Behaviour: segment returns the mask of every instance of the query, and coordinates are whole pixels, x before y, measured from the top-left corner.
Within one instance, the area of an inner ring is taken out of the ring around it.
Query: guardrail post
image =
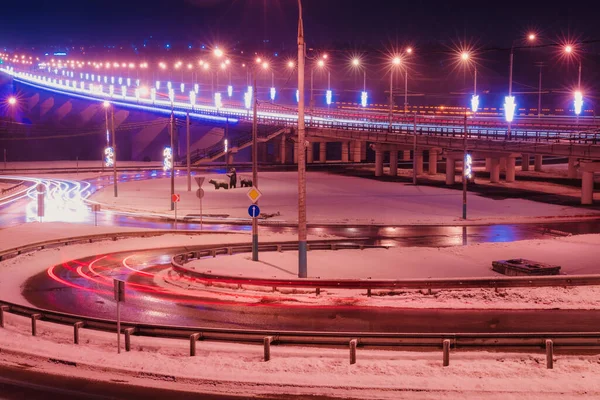
[[[546,363],[547,369],[553,369],[553,341],[549,339],[545,341],[546,353]]]
[[[37,334],[37,326],[36,321],[41,318],[41,314],[37,313],[31,315],[31,322],[32,336],[36,336]]]
[[[125,337],[125,349],[128,353],[131,349],[131,335],[136,332],[136,328],[132,327],[133,328],[128,328],[124,329]]]
[[[190,356],[195,356],[196,354],[196,345],[197,339],[198,341],[201,336],[201,333],[197,333],[190,335]]]
[[[4,312],[9,310],[9,306],[5,305],[1,305],[3,306],[0,306],[0,327],[4,328]]]
[[[75,323],[74,324],[74,344],[79,344],[79,329],[83,327],[85,325],[84,322],[80,321]]]
[[[370,297],[371,297],[371,289],[369,289],[371,288],[367,289],[367,296]]]
[[[320,295],[320,291],[321,292],[320,288],[316,288],[316,294],[317,296]]]
[[[273,341],[273,337],[271,336],[266,336],[268,337],[264,337],[263,341],[264,347],[264,360],[265,362],[270,360],[271,356],[270,346]]]
[[[350,355],[350,363],[351,365],[356,363],[356,355],[357,339],[353,339],[349,341]]]
[[[277,250],[278,252],[282,252],[282,245],[277,245]]]
[[[450,340],[448,339],[444,339],[443,342],[443,366],[449,366],[449,356],[450,344]]]
[[[212,257],[216,257],[217,253],[215,249],[212,249],[211,251],[211,255]]]
[[[232,247],[228,247],[227,249],[227,253],[228,255],[232,255],[233,253],[233,249]]]

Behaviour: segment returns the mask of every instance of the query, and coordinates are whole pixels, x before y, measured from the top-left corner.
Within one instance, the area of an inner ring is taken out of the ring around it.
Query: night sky
[[[266,38],[275,46],[294,44],[296,28],[296,0],[29,0],[3,2],[0,14],[0,42],[19,42],[52,44],[67,40],[138,40],[152,35],[160,39],[234,43],[244,39],[259,42]],[[593,39],[600,38],[600,28],[594,6],[581,3],[558,1],[550,2],[528,1],[480,1],[476,2],[454,1],[344,0],[304,0],[306,32],[308,44],[316,46],[338,44],[386,46],[411,42],[454,42],[465,39],[483,46],[509,46],[512,40],[530,29],[538,30],[550,39],[564,38]]]

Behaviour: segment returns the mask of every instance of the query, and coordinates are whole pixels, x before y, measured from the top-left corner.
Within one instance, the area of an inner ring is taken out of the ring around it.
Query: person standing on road
[[[231,168],[230,173],[226,175],[230,178],[230,188],[236,188],[237,180],[237,176],[235,168]]]

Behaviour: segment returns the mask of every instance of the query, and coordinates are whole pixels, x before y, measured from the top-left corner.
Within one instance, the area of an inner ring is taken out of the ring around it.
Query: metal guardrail
[[[184,338],[189,340],[190,356],[196,356],[196,345],[199,340],[226,341],[240,343],[263,343],[264,361],[271,359],[271,345],[304,345],[349,346],[350,354],[350,364],[356,363],[358,346],[365,347],[391,347],[395,349],[443,350],[442,365],[448,367],[450,358],[450,349],[494,349],[538,351],[545,348],[547,369],[553,367],[555,347],[571,352],[581,352],[600,351],[600,332],[536,332],[514,333],[397,333],[265,330],[231,329],[200,327],[189,327],[136,323],[124,321],[121,325],[121,331],[125,336],[125,349],[130,352],[132,336],[147,336],[165,338]],[[44,321],[73,326],[73,343],[79,344],[80,328],[109,332],[117,331],[117,323],[113,320],[88,317],[25,306],[0,300],[0,328],[5,328],[5,312],[30,318],[32,336],[36,336],[38,331],[37,321]],[[36,243],[7,250],[0,253],[0,257],[11,256],[57,244],[66,244],[144,235],[157,235],[167,233],[189,234],[191,232],[155,231],[153,232],[129,232],[82,236]],[[267,245],[277,249],[290,248],[291,242]],[[333,243],[318,243],[313,243],[313,249],[325,247]],[[234,246],[220,248],[232,254]],[[342,243],[336,245],[345,248],[351,247]],[[245,249],[252,246],[240,246],[235,249]],[[359,249],[362,245],[350,245]],[[208,249],[218,252],[219,248]]]
[[[491,277],[487,278],[451,278],[405,279],[401,280],[385,279],[273,279],[246,277],[239,277],[205,273],[186,268],[185,264],[190,261],[212,256],[225,255],[252,252],[251,246],[219,247],[194,250],[173,256],[171,262],[173,269],[180,274],[193,277],[198,280],[213,283],[221,283],[252,286],[263,286],[271,288],[285,287],[290,288],[309,288],[314,289],[318,295],[323,288],[367,290],[367,296],[371,295],[371,290],[382,289],[388,290],[401,289],[442,289],[503,288],[585,286],[600,285],[600,274],[592,275],[546,276]],[[370,247],[378,247],[357,244],[329,243],[308,243],[308,250],[362,249]],[[297,243],[273,244],[259,245],[259,251],[273,251],[298,250]]]

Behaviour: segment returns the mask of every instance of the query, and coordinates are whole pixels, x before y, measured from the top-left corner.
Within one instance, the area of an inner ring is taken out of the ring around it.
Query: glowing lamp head
[[[465,61],[469,60],[470,56],[470,55],[467,51],[461,53],[461,60]]]
[[[215,106],[217,109],[222,108],[223,104],[222,103],[221,93],[217,92],[214,96]]]
[[[331,104],[332,100],[332,92],[331,90],[327,90],[326,93],[326,104],[329,105]]]
[[[8,100],[9,105],[14,106],[17,102],[15,97],[10,97]]]
[[[325,64],[323,60],[319,60],[317,64],[318,66],[322,68],[322,66],[323,68]]]
[[[471,102],[471,109],[474,113],[478,111],[479,103],[479,95],[472,95]]]
[[[534,41],[536,39],[536,35],[534,33],[530,33],[528,36],[528,40],[530,41]]]
[[[266,62],[265,61],[262,65],[262,67],[265,71],[266,70],[269,68],[269,64]]]
[[[295,63],[293,61],[289,61],[287,64],[288,68],[293,68],[295,67]]]
[[[576,91],[574,94],[574,110],[576,115],[580,115],[582,110],[583,104],[583,96],[581,91]]]
[[[222,57],[224,53],[223,52],[221,49],[217,48],[215,48],[213,54],[217,57]]]
[[[232,97],[233,93],[233,87],[232,85],[228,85],[227,88],[228,97]]]
[[[274,101],[275,99],[276,93],[276,89],[275,87],[271,87],[270,90],[270,97],[271,101]]]
[[[366,107],[367,105],[368,95],[366,91],[363,91],[361,94],[361,105],[362,107]]]
[[[110,107],[110,102],[108,101],[104,101],[103,104],[104,108],[106,108]]]
[[[573,52],[573,47],[570,45],[566,45],[564,48],[565,53],[570,54]]]
[[[358,58],[354,58],[352,61],[352,65],[355,66],[359,66],[360,64],[360,60]]]
[[[299,96],[300,98],[299,94],[299,90],[297,88],[296,93],[296,101],[299,102]]]
[[[325,60],[328,58],[328,54],[323,54],[322,58]]]
[[[203,67],[204,70],[208,70],[210,67],[211,66],[207,63],[205,63],[204,62]]]
[[[505,118],[507,122],[512,122],[514,117],[514,115],[516,108],[515,97],[513,96],[506,96],[505,99],[504,107],[505,111]]]
[[[406,53],[408,54],[412,54],[413,50],[411,47],[409,47],[406,49]]]
[[[402,60],[398,57],[394,57],[392,60],[393,65],[400,65],[401,61]]]

